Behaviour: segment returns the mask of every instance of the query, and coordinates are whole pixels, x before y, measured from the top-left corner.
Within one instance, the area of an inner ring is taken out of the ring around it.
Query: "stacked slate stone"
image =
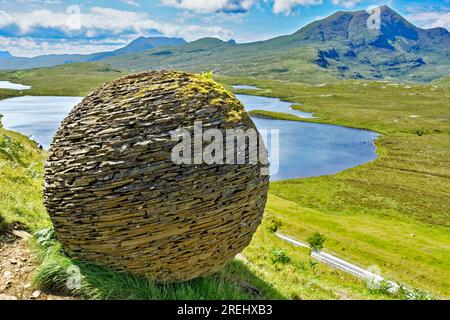
[[[132,75],[109,83],[98,89],[76,106],[60,127],[53,141],[45,167],[45,203],[59,239],[70,256],[100,264],[116,270],[146,276],[159,282],[179,282],[210,274],[219,270],[248,244],[261,221],[267,197],[269,177],[260,174],[264,164],[175,164],[171,158],[171,151],[178,141],[173,141],[169,132],[182,128],[192,131],[195,121],[202,121],[205,129],[214,128],[223,131],[232,128],[256,128],[238,100],[221,86],[206,76],[169,71],[155,72]]]

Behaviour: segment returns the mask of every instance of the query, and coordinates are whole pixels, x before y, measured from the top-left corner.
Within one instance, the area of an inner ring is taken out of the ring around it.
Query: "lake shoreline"
[[[293,102],[285,98],[273,95],[266,94],[273,91],[271,89],[259,88],[259,86],[257,90],[251,89],[235,89],[230,86],[234,95],[238,94],[255,96],[265,98],[269,98],[278,99],[283,102],[291,104],[293,110],[298,110],[303,112],[307,112],[294,107],[302,105],[298,102]],[[336,121],[323,119],[318,114],[309,112],[315,116],[312,118],[299,118],[294,121],[312,122],[314,123],[334,125],[347,128],[365,130],[374,132],[380,135],[380,136],[385,134],[381,132],[367,127],[355,125],[343,124]],[[78,95],[68,93],[64,93],[60,91],[50,92],[46,92],[42,94],[35,92],[35,88],[31,87],[26,93],[28,94],[22,94],[20,91],[7,89],[0,89],[0,91],[11,91],[12,95],[4,98],[0,97],[0,101],[7,99],[16,97],[31,96],[48,96],[71,97],[81,97]],[[25,80],[24,85],[30,86],[28,85]],[[264,94],[256,94],[260,91]],[[1,122],[1,116],[0,119]]]
[[[379,156],[376,140],[380,137],[379,133],[367,129],[350,127],[321,121],[310,113],[303,112],[292,108],[293,103],[276,98],[254,95],[238,94],[237,98],[242,102],[255,123],[267,130],[272,130],[265,120],[280,130],[281,145],[277,151],[272,171],[272,182],[332,175],[357,167],[376,160]],[[36,143],[38,147],[49,150],[53,136],[49,137],[47,131],[56,132],[60,122],[69,114],[71,109],[85,97],[75,96],[36,96],[25,94],[0,100],[0,105],[5,100],[12,99],[10,105],[5,107],[14,113],[11,119],[4,120],[5,129],[20,133]],[[24,107],[19,103],[13,102],[16,99],[41,100],[45,102],[34,101],[31,103],[32,107]],[[258,110],[250,110],[256,106],[265,106],[268,110],[260,111],[270,113],[269,117],[258,115]],[[69,100],[69,107],[61,111],[61,106],[53,101],[56,100]],[[58,122],[49,119],[59,114]],[[317,137],[312,136],[308,138],[311,128]],[[280,109],[288,113],[274,112],[269,110],[278,110]],[[361,136],[354,132],[346,132],[346,130],[357,130]],[[306,125],[291,125],[294,121]],[[44,112],[33,111],[36,106]],[[41,104],[47,108],[39,108]],[[20,126],[23,130],[16,130]],[[31,120],[22,120],[31,117]],[[45,122],[41,121],[44,115]],[[313,126],[306,130],[309,125]],[[0,113],[5,111],[0,109]],[[282,124],[276,121],[282,121]],[[318,126],[316,130],[314,126]]]
[[[3,115],[2,123],[4,128],[11,131],[18,132],[35,142],[45,150],[49,149],[54,136],[61,122],[70,112],[84,97],[47,96],[36,96],[24,95],[5,99],[0,101],[1,111]]]
[[[252,91],[250,90],[235,89],[231,92],[236,95],[250,95],[265,98],[273,98],[291,104],[293,110],[296,110],[314,115],[314,116],[310,118],[306,118],[298,117],[299,118],[291,121],[308,122],[322,124],[333,125],[346,128],[363,130],[366,131],[370,131],[378,134],[381,136],[385,134],[381,132],[367,127],[355,125],[343,124],[336,121],[324,119],[320,117],[320,113],[304,111],[297,107],[301,105],[301,103],[291,101],[287,99],[278,97],[279,96],[262,95],[253,93],[259,91],[259,90],[254,90],[254,92],[243,92],[246,91]],[[265,118],[267,119],[272,119],[290,121],[290,120],[275,117],[271,118]],[[260,92],[261,91],[266,91],[270,92],[270,89],[266,89],[260,88]],[[257,117],[263,118],[254,113],[252,116]],[[254,110],[257,111],[264,111],[262,110]]]
[[[265,119],[279,120],[288,121],[293,121],[311,123],[321,124],[326,125],[346,128],[350,129],[366,131],[375,133],[379,135],[379,136],[383,136],[384,134],[368,128],[346,125],[342,125],[337,123],[325,121],[321,121],[320,122],[319,117],[311,118],[304,118],[298,117],[290,119],[282,118],[283,117],[278,117],[274,114],[273,116],[269,115],[266,116],[262,114],[259,114],[259,111],[264,111],[262,110],[257,110],[248,112],[251,116],[251,117]],[[285,114],[288,115],[290,114]]]

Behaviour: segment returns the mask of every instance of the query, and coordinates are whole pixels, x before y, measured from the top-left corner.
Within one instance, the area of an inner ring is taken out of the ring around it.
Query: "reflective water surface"
[[[12,83],[9,81],[0,81],[0,89],[20,90],[26,90],[31,89],[31,86],[24,85],[13,83]]]
[[[259,110],[278,112],[286,113],[295,115],[301,118],[314,118],[313,114],[293,109],[292,108],[293,103],[283,101],[279,99],[266,97],[256,96],[240,94],[236,94],[236,97],[244,104],[246,111]]]
[[[374,142],[378,135],[374,132],[331,125],[255,118],[253,120],[259,129],[279,129],[279,156],[272,160],[272,169],[276,167],[279,160],[279,170],[271,176],[271,181],[325,175],[335,173],[367,162],[377,158]],[[22,133],[30,137],[47,149],[61,122],[75,105],[81,101],[82,97],[50,97],[24,96],[0,101],[0,112],[3,116],[2,122],[5,128]],[[237,95],[248,111],[257,109],[262,110],[276,111],[306,116],[310,115],[290,108],[291,103],[281,101],[277,99],[244,95]],[[270,150],[271,142],[267,141]]]
[[[82,97],[62,97],[40,96],[25,96],[23,97],[11,98],[0,101],[0,114],[3,115],[2,123],[5,128],[10,130],[19,132],[30,137],[42,145],[46,149],[48,149],[57,130],[62,120],[66,117],[73,107],[81,101]]]
[[[262,90],[262,89],[255,86],[247,85],[233,85],[231,86],[235,89],[248,90]]]

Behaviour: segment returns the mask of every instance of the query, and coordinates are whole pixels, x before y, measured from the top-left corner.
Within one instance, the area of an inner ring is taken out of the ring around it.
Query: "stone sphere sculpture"
[[[223,163],[175,163],[171,157],[173,149],[179,142],[173,139],[172,133],[184,129],[194,133],[195,122],[201,122],[204,129],[217,129],[224,133],[229,129],[256,129],[240,103],[233,95],[207,76],[170,71],[153,71],[125,77],[102,86],[77,105],[62,123],[53,141],[45,167],[44,200],[58,237],[69,256],[97,263],[115,270],[148,277],[158,282],[180,282],[217,272],[249,243],[261,221],[267,197],[269,177],[261,174],[261,169],[268,166],[262,162],[233,164]],[[202,140],[202,147],[209,144]]]

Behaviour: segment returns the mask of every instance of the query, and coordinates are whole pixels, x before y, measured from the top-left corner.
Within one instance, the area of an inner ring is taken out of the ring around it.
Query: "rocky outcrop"
[[[268,190],[268,176],[261,175],[262,164],[194,164],[175,164],[171,159],[171,151],[177,142],[171,140],[170,132],[182,128],[193,130],[194,121],[202,121],[204,127],[217,129],[224,133],[226,129],[240,128],[244,130],[255,127],[238,100],[221,86],[206,76],[164,71],[132,75],[104,85],[82,101],[61,124],[50,149],[45,170],[45,203],[60,241],[69,255],[104,265],[116,270],[147,276],[159,282],[179,282],[210,274],[219,270],[249,243],[262,218]]]
[[[332,59],[338,61],[340,57],[338,51],[337,53],[336,49],[332,48],[333,49],[323,50],[319,50],[318,48],[317,58],[314,62],[319,66],[323,68],[327,68],[330,64],[327,59]]]

